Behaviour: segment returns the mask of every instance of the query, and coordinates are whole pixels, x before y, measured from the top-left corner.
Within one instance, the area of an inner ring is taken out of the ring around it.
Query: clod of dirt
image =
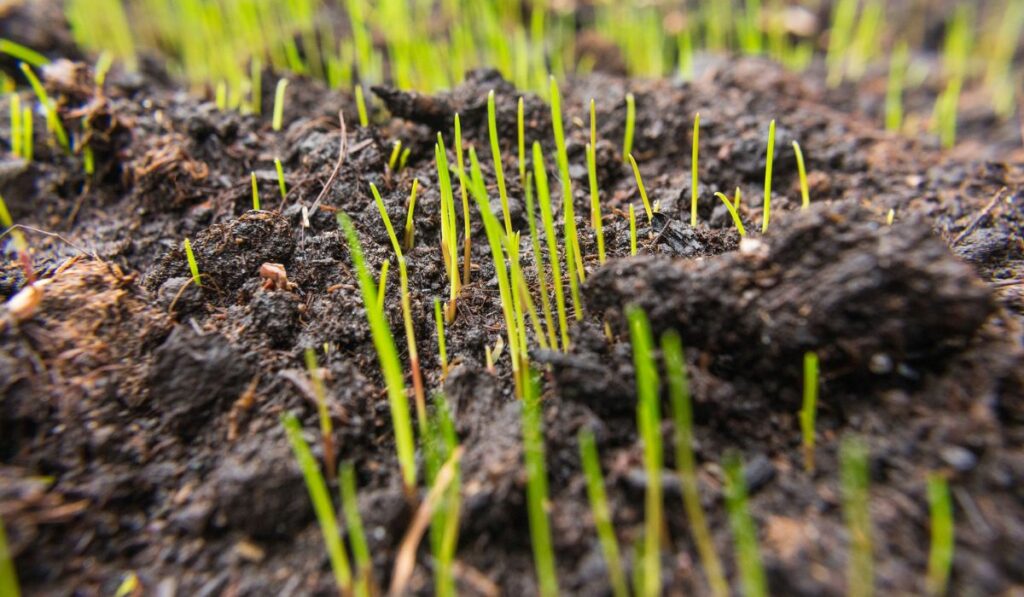
[[[592,275],[584,289],[589,310],[623,326],[623,310],[632,303],[645,309],[656,332],[677,328],[686,344],[717,355],[717,367],[733,375],[777,378],[781,370],[799,371],[799,367],[780,367],[780,363],[798,363],[804,351],[816,351],[836,377],[859,372],[888,373],[907,365],[929,365],[967,342],[995,308],[991,294],[970,266],[955,258],[922,218],[913,218],[889,227],[855,202],[848,201],[795,213],[777,221],[763,241],[750,241],[756,249],[695,261],[644,258],[612,262]]]
[[[256,279],[259,275],[260,266],[265,262],[287,263],[295,248],[295,240],[287,221],[276,213],[260,211],[247,213],[232,221],[214,225],[199,233],[192,242],[193,251],[205,285],[208,279],[211,287],[226,293],[238,290],[248,279]],[[186,255],[182,247],[176,247],[167,253],[145,282],[147,288],[154,290],[160,287],[169,277],[189,275]]]
[[[150,370],[148,384],[150,390],[147,405],[163,412],[163,417],[175,431],[184,435],[197,432],[199,427],[217,410],[227,410],[233,400],[239,396],[253,375],[247,363],[223,336],[215,333],[200,335],[190,327],[182,325],[174,328],[163,344],[155,350],[155,359]]]

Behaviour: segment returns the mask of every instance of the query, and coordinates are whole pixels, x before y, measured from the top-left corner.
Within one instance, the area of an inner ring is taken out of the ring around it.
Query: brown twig
[[[961,243],[968,235],[974,231],[977,227],[989,214],[994,208],[1006,190],[1006,187],[1002,187],[993,197],[987,205],[982,210],[953,240],[949,246],[954,247]]]
[[[340,132],[339,151],[337,160],[330,176],[320,193],[309,210],[311,213],[316,211],[323,198],[330,188],[347,156],[347,131],[345,122],[343,112],[339,111],[338,115],[340,124]]]

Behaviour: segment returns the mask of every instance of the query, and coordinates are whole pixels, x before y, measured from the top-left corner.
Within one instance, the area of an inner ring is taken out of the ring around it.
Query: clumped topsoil
[[[306,346],[319,350],[340,459],[353,461],[377,578],[386,588],[398,544],[413,515],[400,484],[387,401],[348,250],[335,222],[339,210],[353,217],[373,271],[394,256],[368,187],[377,184],[393,222],[403,222],[411,182],[419,179],[414,248],[407,254],[415,329],[428,388],[446,393],[464,449],[457,579],[462,594],[533,594],[536,589],[525,503],[519,404],[513,394],[507,355],[489,373],[483,353],[504,331],[494,274],[479,215],[473,215],[473,269],[446,337],[453,368],[444,380],[434,347],[433,299],[446,297],[433,140],[440,131],[451,148],[452,118],[459,112],[466,144],[478,148],[489,184],[494,181],[486,130],[486,95],[494,88],[506,173],[516,173],[515,106],[521,92],[491,71],[474,72],[460,88],[433,97],[376,87],[376,125],[358,127],[351,97],[299,78],[289,85],[285,130],[273,132],[267,117],[237,115],[164,85],[160,74],[113,75],[102,94],[93,89],[86,65],[64,62],[46,72],[70,128],[89,123],[97,172],[85,178],[79,157],[66,157],[36,132],[37,159],[31,164],[0,154],[0,190],[32,245],[34,275],[44,282],[31,312],[0,311],[0,510],[23,589],[30,594],[111,594],[130,570],[150,595],[331,594],[334,590],[325,551],[302,480],[279,421],[285,411],[297,412],[319,454],[315,404],[301,358]],[[609,262],[600,266],[588,218],[578,221],[587,270],[583,319],[572,324],[570,353],[531,352],[542,378],[551,517],[560,586],[567,594],[606,594],[607,581],[580,471],[576,433],[587,426],[597,435],[614,523],[631,567],[633,542],[641,535],[645,478],[636,426],[633,369],[623,311],[631,303],[646,308],[656,332],[676,328],[685,340],[695,411],[700,490],[718,550],[735,580],[732,542],[722,501],[721,456],[731,448],[741,452],[771,591],[781,595],[843,595],[849,539],[841,511],[837,453],[841,437],[855,433],[869,445],[877,589],[882,594],[922,593],[930,537],[925,475],[938,470],[950,479],[956,524],[953,595],[1010,594],[1024,589],[1024,312],[1022,301],[1024,166],[1021,151],[973,140],[950,154],[936,151],[933,141],[888,135],[858,111],[837,111],[815,73],[799,78],[761,60],[707,61],[693,82],[632,80],[600,73],[564,82],[563,95],[576,214],[589,214],[584,148],[589,136],[586,103],[597,100],[597,163]],[[672,427],[666,423],[664,583],[675,594],[707,594],[673,470]],[[818,351],[822,369],[816,473],[804,473],[798,420],[803,352]],[[658,212],[649,224],[621,150],[628,90],[637,97],[636,157]],[[771,227],[760,233],[767,122],[777,119]],[[549,110],[541,99],[526,93],[527,141],[540,140],[553,166]],[[699,227],[689,227],[691,123],[701,113]],[[10,242],[5,244],[0,297],[12,297],[27,283]],[[742,242],[714,191],[738,188],[748,237]],[[811,207],[801,211],[793,140],[807,155]],[[431,593],[431,561],[424,545],[410,587],[417,594]],[[395,332],[402,333],[397,277],[392,275],[384,308]],[[526,230],[520,180],[508,175],[513,225]],[[630,258],[626,213],[631,202],[637,206],[641,255]],[[205,284],[191,285],[181,240],[190,238]],[[406,168],[392,173],[386,162],[395,139],[412,149]],[[283,265],[289,283],[266,284],[259,271],[266,262]],[[273,158],[282,159],[289,193],[279,198]],[[259,182],[263,211],[251,212],[251,171]],[[347,149],[337,176],[328,184],[343,141]],[[524,243],[524,262],[531,280],[537,277]],[[342,140],[338,111],[348,119]]]

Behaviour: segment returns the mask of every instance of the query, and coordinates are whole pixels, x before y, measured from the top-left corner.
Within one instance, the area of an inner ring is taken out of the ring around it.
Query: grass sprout
[[[647,193],[644,185],[642,179],[637,162],[631,153],[627,157],[632,168],[634,175],[648,220],[649,225],[653,222],[653,213]]]
[[[804,158],[802,150],[798,142],[793,140],[792,144],[797,163],[801,194],[802,203],[800,208],[805,209],[810,206],[809,188]]]
[[[56,105],[48,95],[43,85],[27,63],[22,62],[18,65],[28,80],[33,91],[39,101],[43,106],[46,116],[47,125],[57,140],[61,148],[70,154],[70,145],[69,138],[57,111]]]
[[[576,278],[573,273],[578,275],[579,282],[585,281],[585,274],[576,226],[573,194],[560,105],[560,93],[555,77],[550,77],[550,95],[552,124],[556,145],[556,155],[562,189],[564,227],[565,231],[566,257],[575,314],[577,320],[582,319],[582,312],[579,299]]]
[[[191,273],[192,281],[198,286],[202,286],[201,277],[199,270],[191,245],[190,240],[186,237],[184,240],[184,248],[189,269]]]
[[[406,261],[395,233],[382,198],[375,184],[371,182],[370,187],[377,207],[383,221],[396,256],[399,268],[400,284],[400,295],[405,333],[407,342],[417,419],[422,433],[426,428],[426,408],[424,391],[416,340],[408,284],[408,277]]]
[[[528,370],[523,402],[523,444],[524,458],[527,477],[527,500],[530,531],[533,548],[535,566],[538,578],[538,591],[540,595],[547,597],[558,595],[558,590],[555,563],[547,505],[548,497],[548,484],[545,458],[539,383]]]
[[[361,517],[359,512],[354,468],[351,462],[342,463],[339,473],[339,484],[342,508],[348,530],[356,571],[356,580],[355,593],[356,597],[367,596],[371,594],[373,565]]]
[[[399,160],[400,154],[401,154],[402,144],[401,140],[396,140],[393,145],[391,153],[389,157],[388,164],[388,169],[393,172],[394,172]]]
[[[595,240],[598,250],[599,263],[603,265],[606,261],[605,242],[603,228],[603,220],[601,210],[598,185],[596,173],[596,159],[594,146],[591,144],[586,144],[586,155],[588,171],[588,180],[590,189],[591,207],[591,223],[594,230]]]
[[[276,86],[272,120],[272,129],[279,132],[282,128],[286,90],[288,85],[288,79],[281,78],[278,82]]]
[[[869,488],[868,449],[861,440],[853,437],[845,437],[840,448],[840,469],[843,512],[847,527],[850,545],[847,575],[847,594],[853,597],[868,597],[874,593],[874,574],[872,528],[869,507]]]
[[[775,134],[775,121],[773,118],[769,125],[768,142],[766,158],[765,184],[762,223],[762,234],[766,232],[769,224],[771,205],[771,194],[772,176],[774,156]]]
[[[251,180],[252,202],[252,207],[254,211],[260,211],[260,201],[259,190],[255,172],[251,172]]]
[[[282,417],[282,423],[303,476],[327,548],[329,559],[338,589],[345,595],[352,592],[352,576],[344,544],[340,537],[336,515],[327,486],[308,444],[302,436],[301,426],[294,414],[289,412]]]
[[[24,138],[22,130],[22,109],[19,95],[13,92],[9,97],[9,110],[10,120],[11,150],[12,154],[18,157],[23,157],[22,143]]]
[[[361,84],[355,86],[354,94],[357,107],[357,112],[360,126],[367,127],[369,123],[368,113],[362,85]]]
[[[885,128],[892,132],[899,132],[903,125],[903,94],[909,59],[908,45],[905,41],[901,41],[896,46],[890,58],[885,100]]]
[[[518,166],[520,178],[520,184],[525,187],[527,174],[526,159],[525,124],[524,98],[520,96],[517,103],[517,135],[518,157]]]
[[[414,225],[414,215],[416,203],[418,186],[418,179],[414,178],[411,187],[407,209],[407,213],[403,237],[403,244],[406,251],[412,250],[414,243],[415,228]]]
[[[458,264],[458,251],[457,226],[454,199],[446,150],[439,132],[435,146],[435,160],[439,183],[441,198],[441,245],[443,258],[449,278],[449,299],[446,315],[449,322],[453,321],[456,313],[456,302],[461,286]]]
[[[454,577],[452,573],[452,565],[457,545],[459,514],[461,507],[460,480],[460,466],[458,458],[451,459],[459,451],[458,438],[444,394],[437,394],[434,398],[435,408],[430,427],[430,434],[426,454],[428,478],[433,490],[441,481],[441,471],[446,461],[452,462],[454,467],[454,477],[434,511],[431,522],[431,545],[435,566],[435,594],[439,596],[450,596],[455,594]]]
[[[317,361],[315,351],[311,348],[306,348],[304,352],[305,363],[316,400],[320,429],[324,451],[324,459],[328,479],[333,481],[336,461],[333,439],[333,427],[326,400],[326,394],[320,370]]]
[[[727,209],[741,237],[746,236],[746,231],[736,207],[738,199],[735,204],[724,194],[716,191],[715,196],[723,202]]]
[[[18,597],[20,593],[16,572],[6,538],[6,534],[2,520],[0,520],[0,594],[6,595],[10,597]]]
[[[692,406],[682,342],[677,332],[670,330],[663,334],[661,340],[662,355],[664,360],[675,429],[675,458],[683,496],[683,501],[694,539],[712,594],[718,597],[728,597],[729,590],[723,567],[714,548],[714,544],[700,500],[693,447],[693,425]]]
[[[386,384],[395,436],[396,448],[406,493],[411,496],[416,485],[415,447],[404,381],[396,347],[386,320],[380,310],[373,307],[377,304],[377,293],[371,276],[366,266],[361,246],[351,220],[346,214],[339,212],[338,221],[346,236],[349,249],[357,275],[371,333]]]
[[[562,278],[558,247],[558,242],[554,227],[554,220],[551,205],[547,174],[542,151],[539,143],[534,141],[533,148],[534,179],[536,183],[536,190],[545,237],[547,241],[549,262],[552,276],[562,350],[568,352],[569,346],[568,325],[563,283]],[[539,272],[540,277],[546,275],[543,271]]]
[[[813,473],[815,469],[815,424],[819,386],[819,360],[817,354],[813,352],[805,352],[803,366],[803,403],[799,415],[799,419],[801,428],[805,470],[809,473]]]
[[[744,597],[767,597],[767,582],[757,542],[757,533],[754,521],[749,510],[743,463],[738,454],[732,452],[726,455],[724,466],[726,477],[725,498],[729,521],[735,543],[736,557]]]
[[[21,146],[23,159],[27,162],[33,161],[34,147],[34,123],[32,109],[28,106],[23,106],[22,113],[21,124],[23,137]]]
[[[286,198],[287,194],[287,188],[282,163],[279,158],[275,158],[274,160],[280,194],[283,202]]]
[[[0,38],[0,53],[9,55],[17,60],[24,62],[36,68],[40,68],[49,64],[50,60],[44,55],[34,50],[23,45],[8,39]]]
[[[385,303],[387,282],[390,266],[390,262],[385,259],[382,263],[378,276],[377,297],[377,307],[379,311],[383,312]]]
[[[547,281],[547,272],[540,246],[540,239],[536,223],[533,188],[533,173],[527,173],[525,180],[525,199],[532,252],[536,269],[542,308],[548,336],[548,344],[552,349],[558,350],[558,340],[556,336],[555,325],[550,302],[549,287]]]
[[[955,531],[953,517],[953,509],[947,480],[942,474],[930,473],[927,482],[927,492],[930,514],[930,545],[926,583],[928,594],[937,596],[946,594],[953,559],[955,542]]]
[[[488,131],[497,184],[501,203],[506,236],[511,237],[512,233],[511,219],[507,192],[497,130],[495,100],[494,89],[488,93],[487,101],[488,123]]]
[[[649,596],[661,595],[660,539],[663,522],[663,502],[661,478],[663,457],[660,430],[661,417],[658,390],[659,381],[653,353],[653,342],[649,322],[643,310],[634,306],[627,308],[626,314],[629,325],[636,379],[638,400],[637,411],[638,432],[643,444],[643,456],[647,485],[645,499],[645,511],[643,558],[639,565],[643,572],[643,594]]]
[[[633,204],[629,204],[628,215],[630,235],[630,255],[634,257],[637,253],[637,231],[635,211]]]
[[[461,199],[463,212],[464,233],[463,254],[463,276],[461,281],[462,285],[469,284],[471,269],[471,226],[467,179],[465,170],[460,117],[456,113],[454,122],[456,161],[456,172],[459,179]]]
[[[696,112],[694,120],[692,143],[691,160],[692,169],[691,176],[691,227],[697,227],[699,188],[698,172],[699,156],[699,144],[700,114]]]
[[[627,156],[631,154],[633,145],[635,129],[635,118],[636,114],[635,103],[635,99],[633,93],[627,93],[625,97],[626,103],[626,117],[624,138],[623,145],[623,156]]]
[[[439,358],[442,369],[442,377],[447,377],[449,365],[448,361],[445,338],[444,321],[442,313],[441,301],[435,298],[434,303],[435,326],[436,330]]]
[[[608,506],[603,477],[593,432],[587,428],[582,428],[578,436],[581,459],[592,513],[599,540],[608,571],[614,597],[629,597],[629,592],[625,575],[623,570],[618,543],[612,523],[611,515]]]

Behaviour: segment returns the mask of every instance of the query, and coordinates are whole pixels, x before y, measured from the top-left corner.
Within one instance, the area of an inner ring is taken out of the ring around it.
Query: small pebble
[[[977,459],[971,451],[959,446],[949,446],[941,450],[941,457],[947,464],[959,472],[966,472],[971,470],[977,465]]]

